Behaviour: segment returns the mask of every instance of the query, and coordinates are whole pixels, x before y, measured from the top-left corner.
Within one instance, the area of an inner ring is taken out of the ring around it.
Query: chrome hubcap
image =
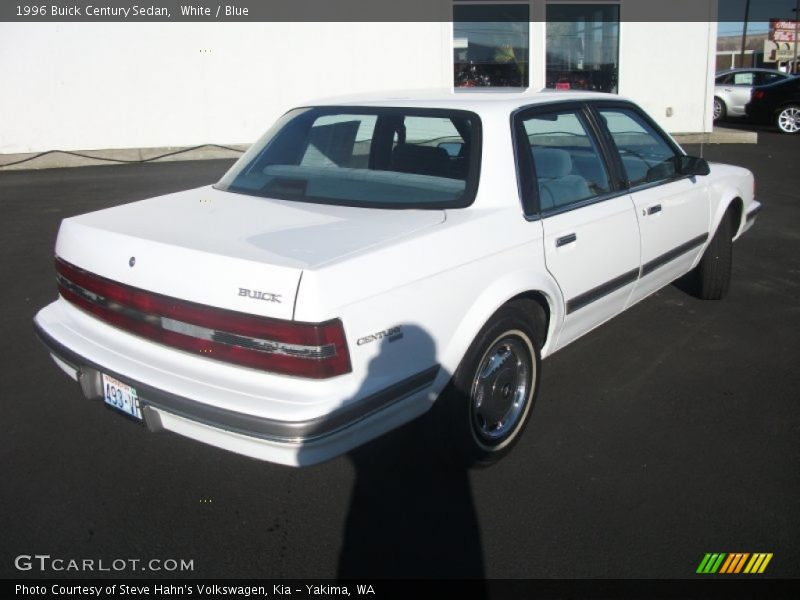
[[[713,117],[714,119],[718,119],[721,115],[722,111],[722,107],[720,102],[716,99],[713,104]]]
[[[778,122],[779,126],[784,132],[795,133],[800,129],[800,109],[796,108],[788,108],[781,112],[778,118]]]
[[[479,366],[471,390],[470,405],[472,426],[480,441],[495,445],[515,429],[526,410],[532,384],[534,367],[528,348],[522,340],[516,337],[508,336],[497,340],[485,355]]]

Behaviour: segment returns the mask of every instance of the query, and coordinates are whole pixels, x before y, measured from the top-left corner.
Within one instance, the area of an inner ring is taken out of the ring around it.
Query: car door
[[[587,106],[582,103],[562,103],[543,107],[532,107],[515,116],[515,134],[522,189],[529,218],[541,219],[544,233],[544,251],[546,266],[561,288],[565,302],[565,319],[554,347],[560,348],[621,311],[625,306],[640,270],[640,246],[638,225],[629,194],[620,188],[620,182],[609,167],[608,149],[596,134],[596,124]]]
[[[725,89],[730,99],[730,103],[728,107],[728,116],[743,116],[745,113],[744,106],[749,102],[752,88],[756,84],[754,71],[740,71],[734,73],[732,78]]]
[[[708,189],[702,176],[684,176],[678,173],[677,160],[684,154],[655,123],[636,107],[627,103],[598,103],[593,106],[598,115],[598,122],[605,126],[620,159],[620,163],[633,203],[641,237],[641,275],[630,298],[630,303],[634,303],[686,273],[702,250],[708,236],[710,216]]]

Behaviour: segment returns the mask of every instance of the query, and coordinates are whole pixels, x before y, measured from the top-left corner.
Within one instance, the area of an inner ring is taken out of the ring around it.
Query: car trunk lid
[[[205,187],[94,212],[63,220],[55,253],[65,261],[102,277],[130,286],[175,298],[224,309],[280,319],[292,319],[298,286],[304,270],[317,268],[443,222],[444,210],[385,210],[323,205],[261,198],[225,192]]]

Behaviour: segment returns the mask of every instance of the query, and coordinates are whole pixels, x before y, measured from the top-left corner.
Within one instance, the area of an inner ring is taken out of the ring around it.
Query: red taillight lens
[[[108,323],[151,340],[210,358],[277,373],[319,379],[328,378],[350,372],[351,368],[348,349],[342,323],[339,318],[318,324],[278,320],[221,309],[172,298],[115,282],[78,268],[56,257],[56,267],[59,291],[64,298]]]
[[[752,95],[752,99],[758,100],[762,99],[765,95],[765,92],[761,90],[755,90]]]

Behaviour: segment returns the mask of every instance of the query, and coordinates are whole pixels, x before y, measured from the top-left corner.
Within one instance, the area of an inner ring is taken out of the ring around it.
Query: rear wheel
[[[714,97],[713,104],[713,119],[715,122],[725,118],[726,114],[726,107],[723,101],[719,97]]]
[[[541,363],[539,349],[541,344],[543,325],[543,310],[535,302],[513,302],[499,309],[476,337],[434,410],[436,434],[447,455],[463,466],[488,466],[503,457],[519,439],[528,421],[538,391]]]
[[[800,106],[796,105],[790,105],[783,108],[777,113],[776,120],[776,124],[781,132],[789,134],[797,134],[800,129]]]
[[[707,247],[700,262],[696,268],[697,294],[700,298],[710,300],[719,300],[726,296],[730,286],[732,259],[733,215],[729,211],[723,217],[711,241]]]

